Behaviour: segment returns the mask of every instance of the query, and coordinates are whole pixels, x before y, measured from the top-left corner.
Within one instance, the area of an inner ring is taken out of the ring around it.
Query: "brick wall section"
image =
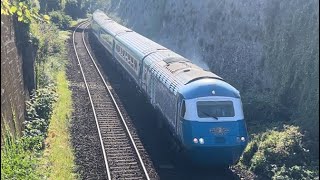
[[[23,66],[22,57],[19,53],[16,43],[15,33],[13,19],[10,17],[1,15],[1,132],[4,132],[5,124],[10,128],[11,132],[17,135],[21,134],[22,127],[22,123],[25,118],[25,99],[27,94],[25,88],[23,74]],[[3,133],[1,133],[1,143],[3,138]]]

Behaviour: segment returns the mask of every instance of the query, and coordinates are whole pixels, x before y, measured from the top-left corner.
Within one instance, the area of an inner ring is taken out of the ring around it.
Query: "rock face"
[[[120,0],[108,0],[104,9],[107,14],[122,24],[142,34],[192,60],[204,68],[208,69],[222,77],[228,82],[241,91],[246,115],[249,123],[253,120],[268,121],[281,121],[294,120],[310,130],[318,138],[319,113],[318,109],[319,105],[319,33],[319,2],[315,0],[306,1],[296,0],[286,0],[282,1],[272,0],[243,1],[233,0],[221,1],[203,0],[199,1],[189,0],[132,0],[128,1]]]
[[[29,47],[23,46],[24,50],[22,50],[20,46],[22,42],[18,41],[17,40],[16,36],[21,37],[21,34],[17,35],[15,31],[14,20],[9,16],[5,16],[1,15],[1,133],[1,142],[5,131],[5,127],[8,127],[13,135],[20,135],[22,128],[22,123],[25,119],[25,100],[28,96],[29,90],[33,88],[34,84],[33,77],[33,61],[29,54],[28,58],[22,58],[26,56],[21,55],[26,51],[30,51]],[[22,33],[22,32],[18,30],[18,33]]]

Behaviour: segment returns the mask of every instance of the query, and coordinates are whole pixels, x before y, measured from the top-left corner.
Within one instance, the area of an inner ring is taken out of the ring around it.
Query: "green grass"
[[[59,97],[56,103],[51,119],[48,131],[48,136],[45,141],[47,147],[44,153],[44,161],[46,161],[47,166],[45,166],[49,173],[49,179],[76,179],[76,174],[73,172],[74,168],[74,161],[73,150],[70,141],[69,127],[69,123],[71,118],[72,106],[71,92],[68,88],[68,84],[64,70],[58,72],[56,77],[57,87],[57,92]]]
[[[71,92],[69,88],[65,70],[65,67],[67,60],[66,42],[70,36],[71,33],[68,31],[59,31],[58,39],[56,39],[56,45],[59,46],[60,51],[58,54],[54,54],[48,57],[44,67],[46,75],[51,78],[56,86],[56,92],[58,96],[57,102],[55,103],[48,130],[48,135],[45,141],[46,146],[43,157],[41,160],[42,165],[39,171],[46,172],[48,179],[77,179],[77,174],[74,173],[74,160],[73,149],[70,140],[69,126],[71,118],[72,108],[72,99]]]
[[[47,49],[50,51],[43,61],[42,67],[39,69],[47,81],[43,84],[48,84],[48,82],[55,84],[55,87],[58,98],[54,105],[53,110],[48,129],[48,135],[45,141],[46,145],[42,156],[39,162],[40,166],[37,170],[47,179],[77,179],[77,175],[74,171],[74,160],[73,149],[70,140],[69,126],[71,118],[72,108],[72,101],[71,92],[68,87],[68,82],[66,76],[65,68],[67,61],[67,53],[66,44],[71,32],[58,30],[52,27],[48,29],[48,35],[44,35],[52,38]]]

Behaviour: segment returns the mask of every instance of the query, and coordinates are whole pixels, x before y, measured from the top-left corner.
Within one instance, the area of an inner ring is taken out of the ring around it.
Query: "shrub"
[[[64,30],[70,27],[70,26],[72,19],[70,16],[65,14],[64,12],[60,11],[52,11],[54,12],[50,12],[49,14],[51,18],[51,21],[56,24],[59,28]]]
[[[30,101],[27,102],[27,107],[26,105],[27,113],[27,119],[25,122],[25,126],[24,135],[33,137],[36,136],[40,136],[45,137],[49,124],[49,120],[52,112],[53,107],[53,103],[56,101],[57,97],[56,93],[53,86],[47,86],[49,87],[39,89],[35,91],[31,97]]]
[[[248,167],[250,170],[259,175],[267,176],[268,178],[277,179],[308,179],[311,177],[316,177],[316,173],[310,168],[311,160],[311,156],[308,150],[305,149],[302,143],[303,134],[300,131],[298,127],[285,125],[284,124],[283,129],[279,130],[280,129],[269,130],[259,135],[256,135],[248,145],[240,161],[240,163]]]
[[[316,172],[308,169],[308,167],[302,166],[298,166],[296,165],[289,168],[288,168],[285,166],[279,167],[281,168],[276,167],[275,166],[273,170],[274,174],[272,178],[274,180],[290,180],[288,179],[295,180],[293,179],[305,180],[316,179],[317,175],[318,176]]]

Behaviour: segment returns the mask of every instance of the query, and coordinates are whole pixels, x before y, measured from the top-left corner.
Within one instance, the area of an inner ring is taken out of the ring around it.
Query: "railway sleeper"
[[[112,170],[123,170],[121,171],[133,170],[140,169],[140,167],[136,164],[133,165],[125,164],[122,165],[116,164],[117,165],[109,168]]]
[[[131,149],[131,146],[125,145],[123,144],[119,145],[112,144],[104,146],[107,147],[109,149]]]
[[[113,162],[117,165],[119,166],[130,165],[128,166],[133,165],[137,165],[139,164],[135,161],[133,162]]]
[[[141,174],[141,172],[137,170],[140,170],[140,168],[136,168],[138,169],[129,169],[124,171],[123,169],[117,170],[112,170],[112,169],[110,170],[114,173],[122,173],[123,176],[129,175],[133,176],[131,175]]]

